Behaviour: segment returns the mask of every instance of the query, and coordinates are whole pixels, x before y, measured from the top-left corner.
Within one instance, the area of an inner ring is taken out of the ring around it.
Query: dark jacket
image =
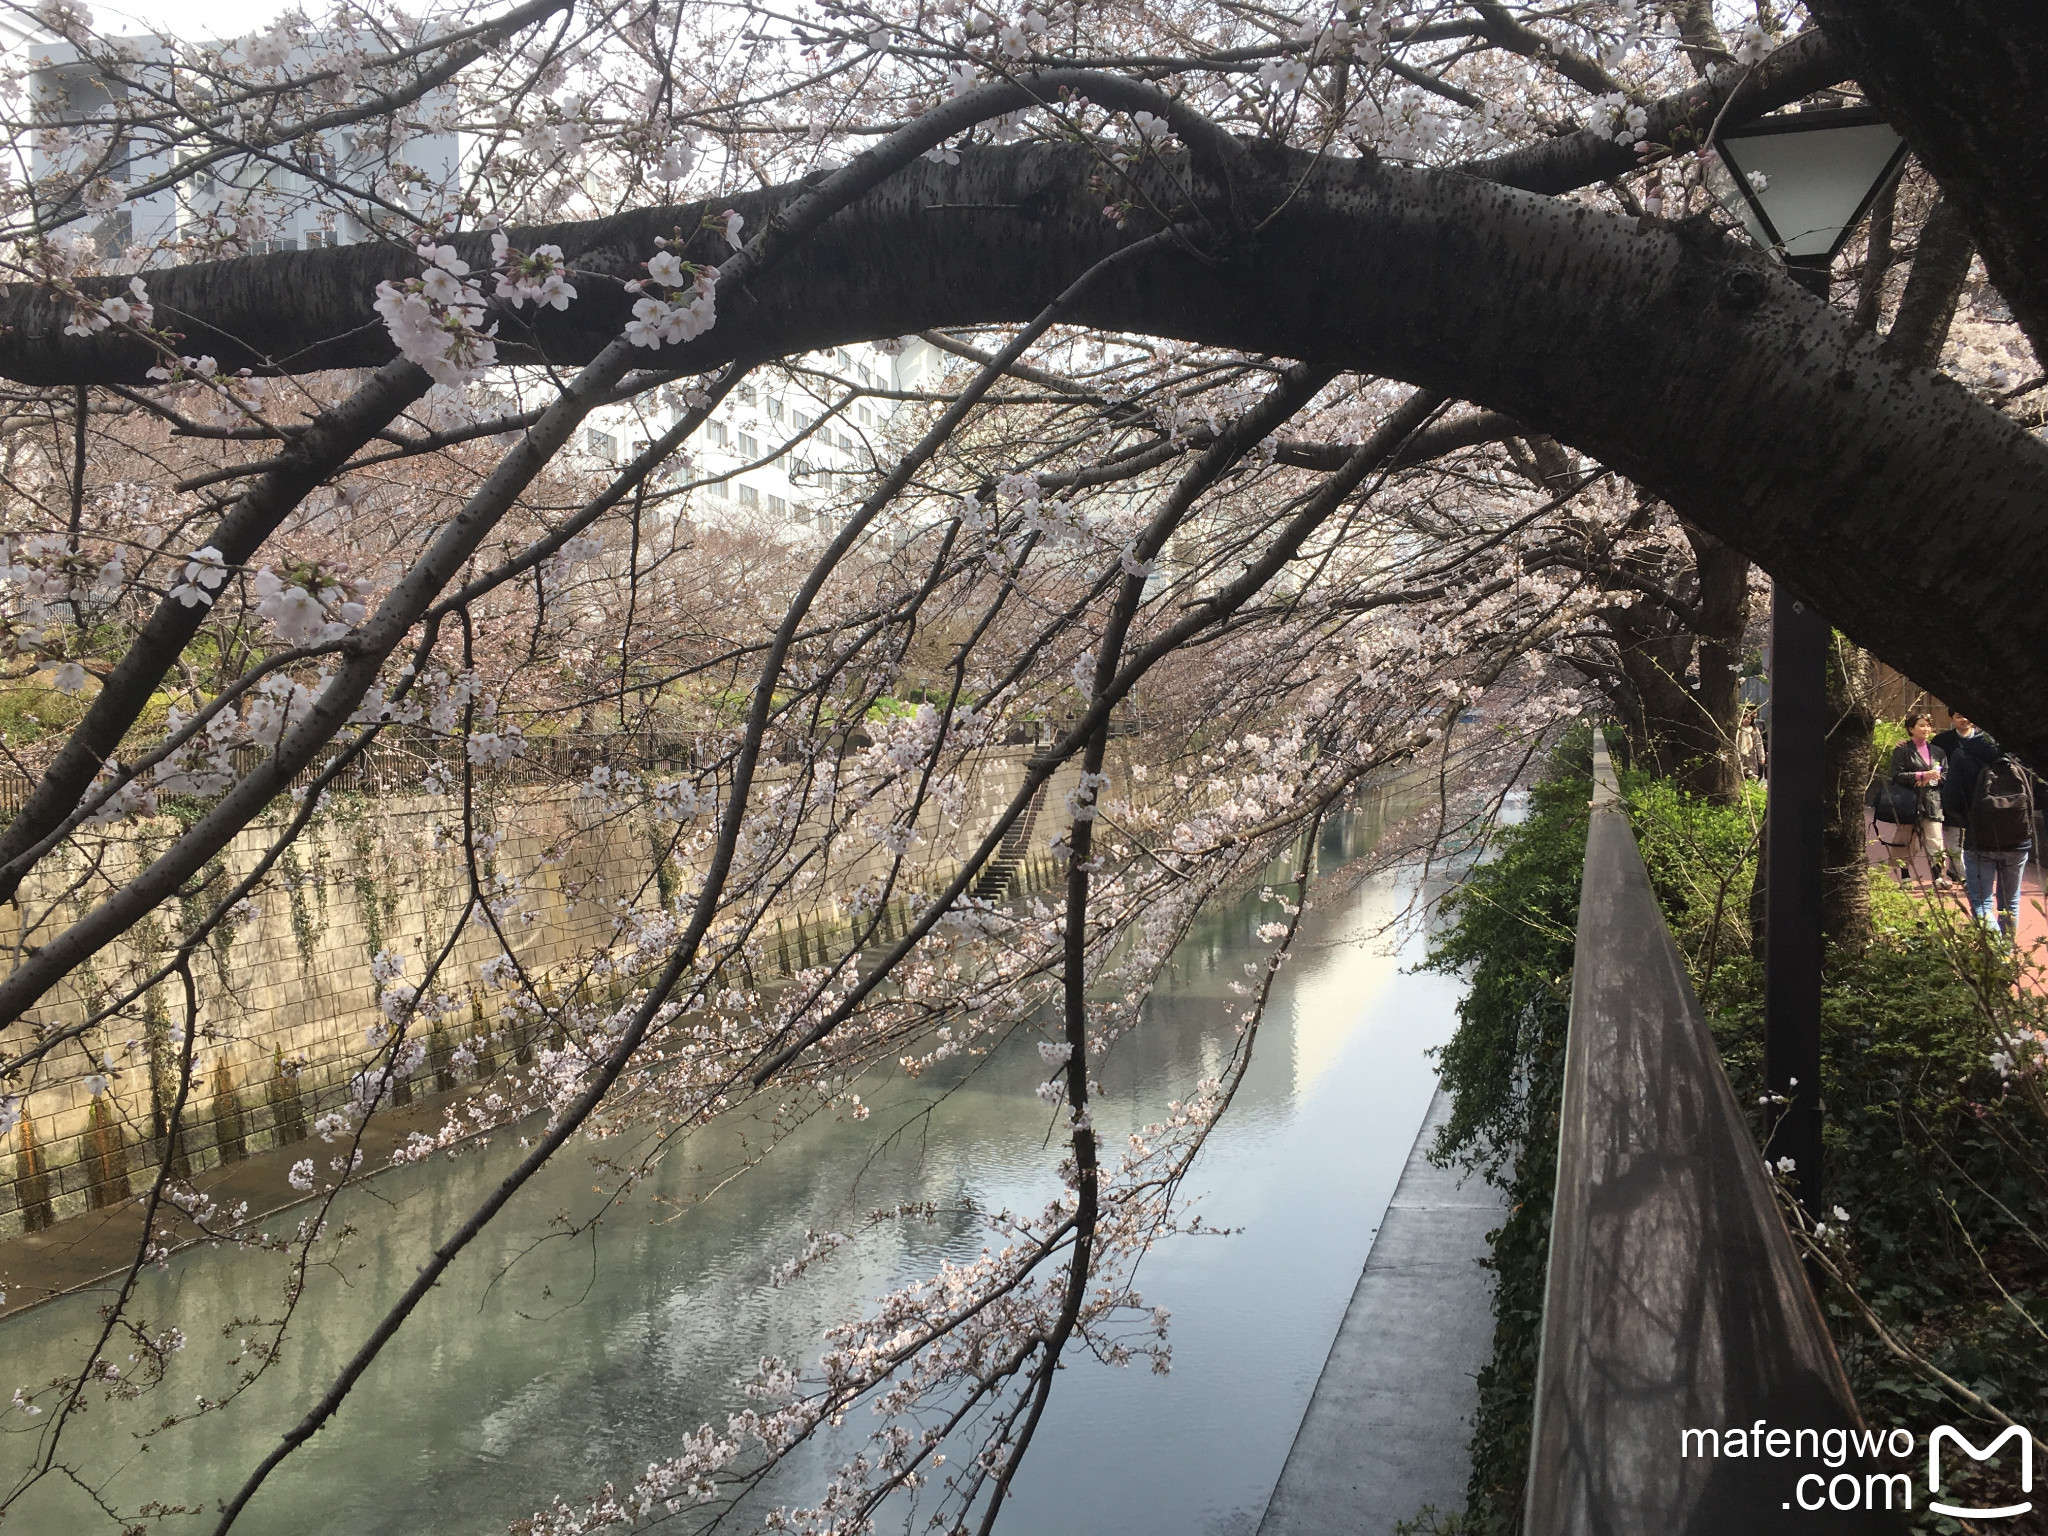
[[[1930,742],[1928,748],[1931,763],[1923,764],[1914,743],[1910,739],[1899,744],[1893,751],[1890,764],[1890,775],[1892,782],[1913,790],[1918,794],[1921,820],[1942,821],[1942,798],[1939,785],[1921,785],[1915,782],[1915,775],[1930,766],[1944,768],[1948,760],[1941,748]]]
[[[1999,745],[1985,733],[1980,732],[1961,745],[1951,764],[1950,778],[1958,808],[1958,818],[1965,827],[1965,848],[1975,852],[1974,840],[1968,832],[1969,813],[1983,782],[1987,768],[2003,754]],[[2010,851],[2030,850],[2033,842],[2029,840]]]
[[[1967,812],[1958,797],[1955,770],[1959,749],[1968,744],[1989,743],[1992,753],[1996,753],[1996,744],[1981,729],[1966,738],[1951,727],[1935,734],[1930,741],[1945,754],[1951,766],[1951,772],[1943,779],[1940,796],[1944,822],[1958,826],[1965,821]]]

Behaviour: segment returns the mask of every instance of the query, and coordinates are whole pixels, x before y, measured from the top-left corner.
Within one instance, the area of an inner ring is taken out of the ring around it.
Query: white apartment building
[[[728,395],[690,442],[688,468],[678,477],[694,483],[692,515],[714,522],[765,529],[789,537],[836,532],[838,514],[891,459],[882,436],[903,402],[885,395],[919,391],[937,374],[942,353],[914,338],[893,356],[869,343],[810,354],[784,370],[763,370]],[[582,451],[593,467],[625,463],[675,423],[684,410],[680,401],[655,398],[599,410],[583,432]]]
[[[248,155],[223,158],[168,188],[147,190],[174,170],[171,155],[145,136],[121,136],[119,100],[124,91],[69,43],[23,35],[17,27],[0,45],[27,55],[35,132],[26,170],[37,179],[97,172],[97,201],[121,200],[71,227],[92,238],[105,256],[141,258],[212,226],[241,228],[243,248],[255,253],[360,241],[370,234],[313,176]],[[880,436],[903,402],[878,395],[915,391],[937,372],[940,353],[914,339],[892,353],[865,343],[809,355],[788,371],[771,370],[733,392],[689,445],[692,516],[768,530],[792,538],[834,530],[833,513],[887,457]],[[458,186],[463,145],[455,132],[417,134],[389,152],[380,138],[343,128],[324,133],[308,169],[348,185],[389,177],[394,159],[413,205]],[[682,403],[670,392],[597,411],[577,444],[591,469],[624,463],[676,421]],[[155,88],[171,84],[174,52],[160,37],[123,39],[132,77]],[[507,407],[522,392],[514,379],[509,392],[490,388],[486,409]],[[411,115],[432,122],[441,102],[429,95]],[[246,38],[223,48],[230,59],[260,44]],[[308,58],[308,46],[279,50],[288,65]]]
[[[461,145],[454,132],[417,132],[394,146],[366,129],[342,128],[321,133],[309,157],[296,141],[277,146],[277,158],[303,164],[304,170],[251,155],[216,159],[168,188],[150,189],[174,170],[172,155],[146,126],[135,132],[119,121],[128,84],[112,79],[69,42],[17,36],[3,41],[27,57],[31,116],[37,123],[26,170],[34,180],[90,174],[95,185],[88,203],[107,203],[70,228],[91,238],[106,257],[145,253],[202,233],[206,225],[237,234],[244,249],[255,253],[355,242],[369,233],[319,178],[360,186],[383,180],[385,195],[405,198],[417,209],[458,186]],[[158,36],[116,40],[129,57],[123,75],[150,90],[191,89],[190,81],[178,82],[173,50]],[[432,121],[453,99],[444,91],[431,93],[412,109],[413,119]],[[310,60],[310,47],[272,48],[287,68]],[[258,46],[257,39],[220,45],[229,60]]]

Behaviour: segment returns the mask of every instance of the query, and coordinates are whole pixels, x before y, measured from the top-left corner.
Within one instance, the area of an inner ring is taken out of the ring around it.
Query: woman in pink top
[[[1943,889],[1950,885],[1945,859],[1940,788],[1947,771],[1947,755],[1931,741],[1934,723],[1929,715],[1916,712],[1905,715],[1904,724],[1910,738],[1894,749],[1890,765],[1890,781],[1915,792],[1919,801],[1918,835],[1936,886]]]

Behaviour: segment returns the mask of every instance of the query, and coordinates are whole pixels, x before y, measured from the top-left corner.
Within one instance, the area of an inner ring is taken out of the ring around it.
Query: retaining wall
[[[443,944],[467,894],[456,803],[443,797],[344,795],[323,811],[260,888],[253,920],[219,934],[195,959],[200,1042],[176,1157],[193,1172],[309,1137],[317,1116],[344,1098],[352,1076],[374,1058],[369,1031],[384,1022],[371,958],[385,948],[408,956],[407,977],[419,980],[428,954]],[[163,1160],[165,1130],[177,1087],[183,982],[173,976],[114,1021],[59,1049],[7,1091],[22,1095],[22,1118],[0,1144],[0,1235],[39,1228],[144,1191]],[[569,790],[508,789],[490,801],[485,829],[498,838],[481,873],[520,887],[508,934],[528,971],[564,979],[611,937],[622,909],[652,910],[696,876],[688,856],[659,857],[673,833],[643,813],[604,813]],[[426,1059],[396,1086],[399,1099],[487,1076],[532,1052],[531,1026],[507,1026],[476,967],[499,950],[491,931],[473,923],[459,938],[439,982],[466,1004],[421,1037]],[[203,916],[226,883],[215,879],[206,894],[166,905],[91,960],[0,1040],[12,1056],[40,1029],[71,1024],[150,973],[174,947],[183,922]],[[19,906],[0,910],[0,937],[9,945],[46,942],[109,887],[166,847],[180,827],[163,817],[112,836],[97,869],[55,858],[25,886]],[[751,962],[782,973],[844,949],[849,928],[841,897],[886,871],[890,854],[877,844],[803,875],[758,937]],[[1026,752],[990,751],[971,765],[956,822],[925,815],[899,893],[935,888],[950,878],[1021,784]],[[1053,877],[1045,849],[1051,818],[1007,851],[1017,886],[1038,887]],[[253,868],[282,823],[281,815],[243,833],[218,861],[234,879]],[[1045,802],[1057,810],[1076,770],[1056,775]],[[901,931],[902,898],[884,916],[884,938]],[[333,1150],[315,1139],[308,1153],[323,1163]]]

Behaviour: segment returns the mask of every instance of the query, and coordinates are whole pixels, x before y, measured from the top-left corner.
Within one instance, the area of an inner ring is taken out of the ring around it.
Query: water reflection
[[[972,1210],[1037,1208],[1055,1186],[1036,1050],[1019,1040],[952,1086],[903,1080],[872,1093],[867,1124],[812,1123],[710,1202],[688,1201],[759,1148],[762,1128],[736,1115],[696,1136],[592,1238],[549,1237],[551,1216],[590,1209],[596,1177],[582,1158],[559,1158],[459,1263],[326,1431],[276,1473],[236,1529],[262,1533],[496,1532],[559,1492],[578,1503],[606,1481],[628,1482],[687,1431],[738,1406],[732,1383],[763,1354],[800,1355],[825,1327],[944,1258],[972,1258],[985,1239]],[[1423,1052],[1449,1035],[1455,986],[1401,971],[1418,953],[1367,941],[1407,897],[1398,879],[1376,878],[1308,918],[1237,1102],[1189,1177],[1207,1223],[1241,1229],[1240,1236],[1171,1239],[1146,1259],[1138,1279],[1147,1301],[1172,1309],[1174,1372],[1167,1378],[1080,1362],[1064,1373],[1003,1522],[1007,1533],[1250,1531],[1270,1491],[1434,1085]],[[456,1224],[517,1152],[502,1144],[481,1155],[382,1175],[347,1210],[362,1227],[333,1267],[315,1273],[283,1361],[229,1409],[145,1442],[135,1436],[175,1406],[227,1391],[242,1320],[275,1315],[279,1270],[271,1260],[197,1251],[143,1281],[138,1312],[181,1323],[192,1340],[161,1393],[133,1405],[96,1405],[69,1432],[62,1460],[84,1467],[127,1463],[105,1491],[115,1502],[215,1506],[320,1390],[407,1279],[423,1247]],[[1253,898],[1203,915],[1152,999],[1146,1026],[1124,1037],[1104,1062],[1097,1122],[1112,1141],[1222,1066],[1231,1046],[1226,987],[1263,948],[1251,931],[1275,912]],[[1,1391],[48,1379],[79,1357],[94,1327],[98,1298],[79,1295],[0,1324]],[[849,1229],[869,1210],[922,1200],[959,1215],[886,1227],[795,1287],[772,1289],[768,1275],[812,1230]],[[113,1529],[78,1489],[48,1479],[16,1509],[15,1529],[53,1536]],[[1378,818],[1362,810],[1326,828],[1320,866],[1329,871],[1370,844]],[[773,1490],[785,1500],[814,1498],[827,1451],[822,1447]],[[1,1453],[12,1475],[33,1448],[32,1423],[15,1416]],[[166,1518],[166,1531],[211,1529],[209,1519]],[[877,1129],[901,1132],[875,1155]]]

